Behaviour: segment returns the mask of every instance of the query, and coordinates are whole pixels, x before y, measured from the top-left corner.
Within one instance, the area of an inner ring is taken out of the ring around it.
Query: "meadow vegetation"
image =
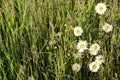
[[[120,80],[120,0],[0,0],[0,80]],[[88,65],[95,60],[98,55],[104,56],[105,61],[101,64],[99,70],[96,72],[90,70]],[[99,14],[95,11],[95,7],[99,2],[105,3],[107,8],[104,14]],[[100,48],[95,55],[91,55],[89,51],[90,46],[95,43],[99,44]],[[79,41],[86,41],[87,47],[84,51],[80,51],[77,47]],[[101,27],[106,23],[111,24],[114,28],[109,32],[105,32]],[[74,31],[76,26],[80,26],[83,31],[79,36],[75,36]]]

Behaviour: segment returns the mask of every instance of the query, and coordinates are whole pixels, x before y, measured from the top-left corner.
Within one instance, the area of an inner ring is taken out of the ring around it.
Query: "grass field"
[[[120,1],[118,0],[61,0],[0,0],[0,80],[120,80]],[[93,43],[99,43],[100,47],[98,54],[96,55],[91,55],[88,49],[83,52],[79,54],[76,47],[77,43],[82,40],[88,43],[87,47],[89,48]],[[101,55],[104,55],[105,61],[101,66],[100,64],[100,69],[96,72],[92,72],[89,68],[89,64],[94,61],[97,55]],[[107,9],[104,14],[98,14],[95,10],[95,6],[101,2],[106,4]],[[102,26],[106,23],[110,23],[113,27],[112,31],[107,33],[102,30]],[[74,36],[74,27],[79,26],[84,30],[81,36]],[[72,67],[74,63],[78,63],[81,67],[79,71],[74,71]]]

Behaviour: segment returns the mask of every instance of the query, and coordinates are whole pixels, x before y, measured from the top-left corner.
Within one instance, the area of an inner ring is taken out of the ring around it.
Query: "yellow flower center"
[[[47,45],[46,49],[49,50],[49,47]]]
[[[79,67],[76,65],[76,67],[75,65],[73,69],[75,70],[78,70]]]
[[[94,45],[93,50],[96,50],[97,48],[97,46],[95,46]]]
[[[102,60],[102,58],[98,58],[98,61],[101,62]]]
[[[95,65],[93,65],[92,68],[95,69],[98,67]]]
[[[80,30],[76,30],[76,33],[80,33]]]
[[[103,6],[100,6],[99,9],[101,12],[103,10]]]
[[[109,30],[110,28],[110,26],[106,26],[106,30]]]
[[[67,27],[67,24],[64,24],[65,27]]]
[[[85,46],[86,45],[82,44],[81,43],[80,48],[84,48]]]
[[[72,44],[68,47],[72,48],[74,46]]]
[[[69,56],[70,56],[70,53],[66,54]]]

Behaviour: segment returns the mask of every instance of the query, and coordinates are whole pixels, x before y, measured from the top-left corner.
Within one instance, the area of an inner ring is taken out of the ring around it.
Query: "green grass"
[[[119,80],[120,78],[120,22],[120,12],[119,6],[120,8],[120,2],[117,0],[82,0],[81,4],[77,4],[77,0],[0,0],[0,80]],[[96,73],[91,72],[88,65],[94,60],[94,56],[91,56],[87,50],[85,51],[80,59],[75,59],[73,54],[77,54],[76,45],[79,40],[86,40],[89,46],[96,42],[100,44],[101,48],[98,54],[104,55],[105,59],[105,62]],[[95,11],[95,5],[100,2],[104,2],[107,6],[107,11],[102,15],[98,15]],[[76,27],[77,26],[81,26],[83,29],[83,34],[79,37],[75,37],[72,29],[71,31],[70,26]],[[102,25],[104,25],[105,21],[113,25],[113,29],[111,32],[107,33],[101,30]],[[72,69],[72,65],[77,62],[83,67],[79,72],[74,72]],[[56,45],[49,45],[49,41],[54,40],[58,41]],[[56,37],[57,31],[63,33],[58,37]],[[69,25],[66,27],[63,25],[65,24]]]

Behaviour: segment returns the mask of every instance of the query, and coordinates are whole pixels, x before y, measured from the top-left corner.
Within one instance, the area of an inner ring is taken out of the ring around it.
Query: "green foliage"
[[[120,16],[119,4],[118,0],[81,0],[82,2],[78,4],[77,0],[0,0],[0,80],[57,80],[120,80],[120,22],[119,24],[120,19],[119,16]],[[78,59],[74,58],[74,56],[77,52],[76,45],[79,40],[86,40],[90,45],[96,42],[100,44],[101,48],[99,54],[105,55],[105,63],[101,67],[99,71],[95,73],[90,72],[88,64],[95,58],[90,55],[88,51],[85,51],[82,56]],[[104,15],[98,15],[95,11],[95,7],[97,3],[101,2],[101,1],[107,4],[107,10]],[[113,25],[113,31],[109,33],[106,33],[100,30],[105,21]],[[76,26],[81,26],[83,29],[83,34],[79,37],[75,37],[73,33],[73,28]],[[72,69],[72,65],[77,62],[83,67],[79,72],[74,72]],[[50,45],[50,41],[52,41],[55,40],[58,42],[56,44]],[[60,35],[56,35],[59,31]]]

